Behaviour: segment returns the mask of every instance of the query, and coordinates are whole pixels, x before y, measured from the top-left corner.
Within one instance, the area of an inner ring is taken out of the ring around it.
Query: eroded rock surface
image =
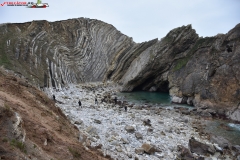
[[[176,28],[170,31],[165,37],[160,40],[156,39],[146,42],[140,43],[136,43],[129,37],[123,34],[111,25],[95,19],[79,18],[53,22],[41,21],[35,21],[23,23],[0,24],[0,45],[1,43],[0,53],[1,59],[0,64],[26,77],[32,83],[40,87],[52,87],[61,88],[71,83],[102,81],[110,80],[118,83],[122,85],[122,91],[131,91],[137,89],[151,91],[168,91],[173,98],[173,102],[180,103],[185,103],[199,107],[208,106],[214,109],[224,109],[223,116],[227,116],[234,120],[239,121],[240,117],[239,101],[240,97],[240,33],[240,24],[236,25],[232,30],[225,34],[219,34],[213,37],[199,37],[195,30],[189,25]]]

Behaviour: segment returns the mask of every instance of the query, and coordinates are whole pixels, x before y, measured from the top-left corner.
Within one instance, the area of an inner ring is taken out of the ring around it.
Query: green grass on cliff
[[[180,59],[178,60],[176,65],[174,66],[173,71],[175,71],[179,70],[186,65],[190,58],[191,57],[186,57],[182,59]]]
[[[188,62],[194,53],[196,53],[196,51],[200,48],[204,46],[210,46],[213,42],[214,40],[215,42],[215,38],[213,37],[204,37],[206,38],[201,38],[197,40],[197,41],[190,51],[187,53],[186,57],[183,58],[178,60],[177,61],[175,64],[174,69],[173,67],[173,71],[175,71],[179,70],[185,66]]]
[[[10,68],[11,64],[9,59],[8,58],[6,54],[1,54],[0,57],[0,66],[3,66],[7,68]]]
[[[11,69],[12,65],[11,66],[11,62],[7,53],[5,52],[7,51],[6,48],[6,41],[11,38],[12,35],[10,34],[8,35],[7,35],[3,37],[0,38],[0,66],[3,66],[8,69]]]

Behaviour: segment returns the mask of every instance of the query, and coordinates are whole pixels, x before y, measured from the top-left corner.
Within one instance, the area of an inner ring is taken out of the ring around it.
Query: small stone
[[[122,150],[120,146],[117,146],[116,149],[118,152],[122,152]]]
[[[123,143],[124,144],[129,144],[129,142],[127,138],[128,137],[122,137],[121,140]]]
[[[44,144],[46,147],[47,143],[47,139],[45,139]]]
[[[149,132],[153,132],[153,128],[151,127],[149,127],[147,131]]]
[[[98,124],[101,124],[101,121],[100,120],[94,119],[94,122]]]
[[[131,153],[127,153],[127,156],[130,158],[132,158],[132,154]]]
[[[148,119],[144,119],[143,122],[144,126],[145,125],[151,126],[151,121]]]
[[[78,120],[73,123],[79,125],[80,125],[84,122],[82,120]]]
[[[166,134],[162,131],[161,130],[161,135],[166,136]]]
[[[111,145],[118,146],[119,144],[119,142],[115,140],[113,140],[112,142],[111,140]]]
[[[137,139],[143,139],[142,133],[141,135],[138,131],[137,133],[136,131],[135,136]]]
[[[159,124],[163,124],[165,123],[161,120],[159,120],[158,122]]]
[[[127,132],[132,133],[136,130],[135,129],[133,126],[126,126],[125,129]]]
[[[93,137],[88,138],[93,142],[97,142],[97,139]]]

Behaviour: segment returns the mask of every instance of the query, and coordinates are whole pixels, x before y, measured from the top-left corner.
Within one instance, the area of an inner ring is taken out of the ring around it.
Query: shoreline
[[[128,107],[128,111],[126,112],[118,105],[115,106],[112,102],[116,92],[119,90],[119,86],[109,83],[106,85],[102,83],[85,83],[87,84],[72,85],[59,91],[49,88],[46,93],[51,97],[52,94],[55,94],[58,101],[57,106],[61,108],[63,112],[73,124],[77,126],[80,132],[79,140],[87,147],[94,147],[103,152],[104,155],[108,155],[115,159],[132,159],[136,158],[141,159],[175,159],[179,157],[179,151],[178,146],[188,147],[189,140],[193,137],[198,141],[207,144],[213,144],[209,142],[209,137],[206,133],[200,134],[198,130],[201,132],[202,125],[201,120],[197,120],[195,115],[184,114],[180,111],[175,109],[170,109],[162,107],[141,107],[137,105],[132,105],[132,107]],[[148,144],[155,149],[155,153],[147,153],[141,149],[143,144]],[[101,99],[105,99],[106,102],[95,104],[94,100],[97,95],[98,101],[101,102]],[[81,109],[77,103],[80,98],[83,106]],[[143,124],[146,119],[151,120],[149,125]],[[221,155],[204,156],[214,158]],[[228,159],[231,155],[226,154],[224,158]],[[132,131],[128,131],[126,127],[131,127]],[[199,155],[193,154],[196,158]],[[109,92],[113,95],[109,97]],[[214,146],[219,147],[216,143]],[[197,125],[196,121],[200,121]]]

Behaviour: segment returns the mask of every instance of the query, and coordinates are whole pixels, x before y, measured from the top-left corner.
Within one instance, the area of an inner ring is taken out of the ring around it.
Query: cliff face
[[[126,54],[130,48],[136,46],[132,39],[122,34],[111,25],[104,23],[100,21],[80,18],[81,19],[77,19],[55,22],[51,23],[46,21],[36,21],[19,24],[5,24],[0,27],[1,35],[1,55],[4,60],[0,62],[9,68],[19,72],[28,78],[36,84],[41,86],[56,87],[60,87],[65,84],[82,82],[87,81],[101,81],[114,58],[115,54]]]
[[[1,57],[0,64],[25,76],[33,83],[41,87],[61,87],[69,83],[76,83],[90,81],[102,81],[111,80],[117,82],[123,86],[122,91],[142,90],[155,91],[165,91],[170,93],[174,102],[192,104],[199,107],[204,106],[221,108],[229,114],[233,120],[240,120],[240,107],[238,110],[240,98],[240,23],[226,34],[220,34],[213,37],[202,38],[197,35],[194,29],[190,25],[177,28],[172,30],[161,40],[156,39],[139,44],[132,41],[132,39],[121,33],[111,25],[97,20],[79,18],[69,20],[54,22],[40,21],[36,21],[18,24],[2,24],[0,27],[0,47]]]

